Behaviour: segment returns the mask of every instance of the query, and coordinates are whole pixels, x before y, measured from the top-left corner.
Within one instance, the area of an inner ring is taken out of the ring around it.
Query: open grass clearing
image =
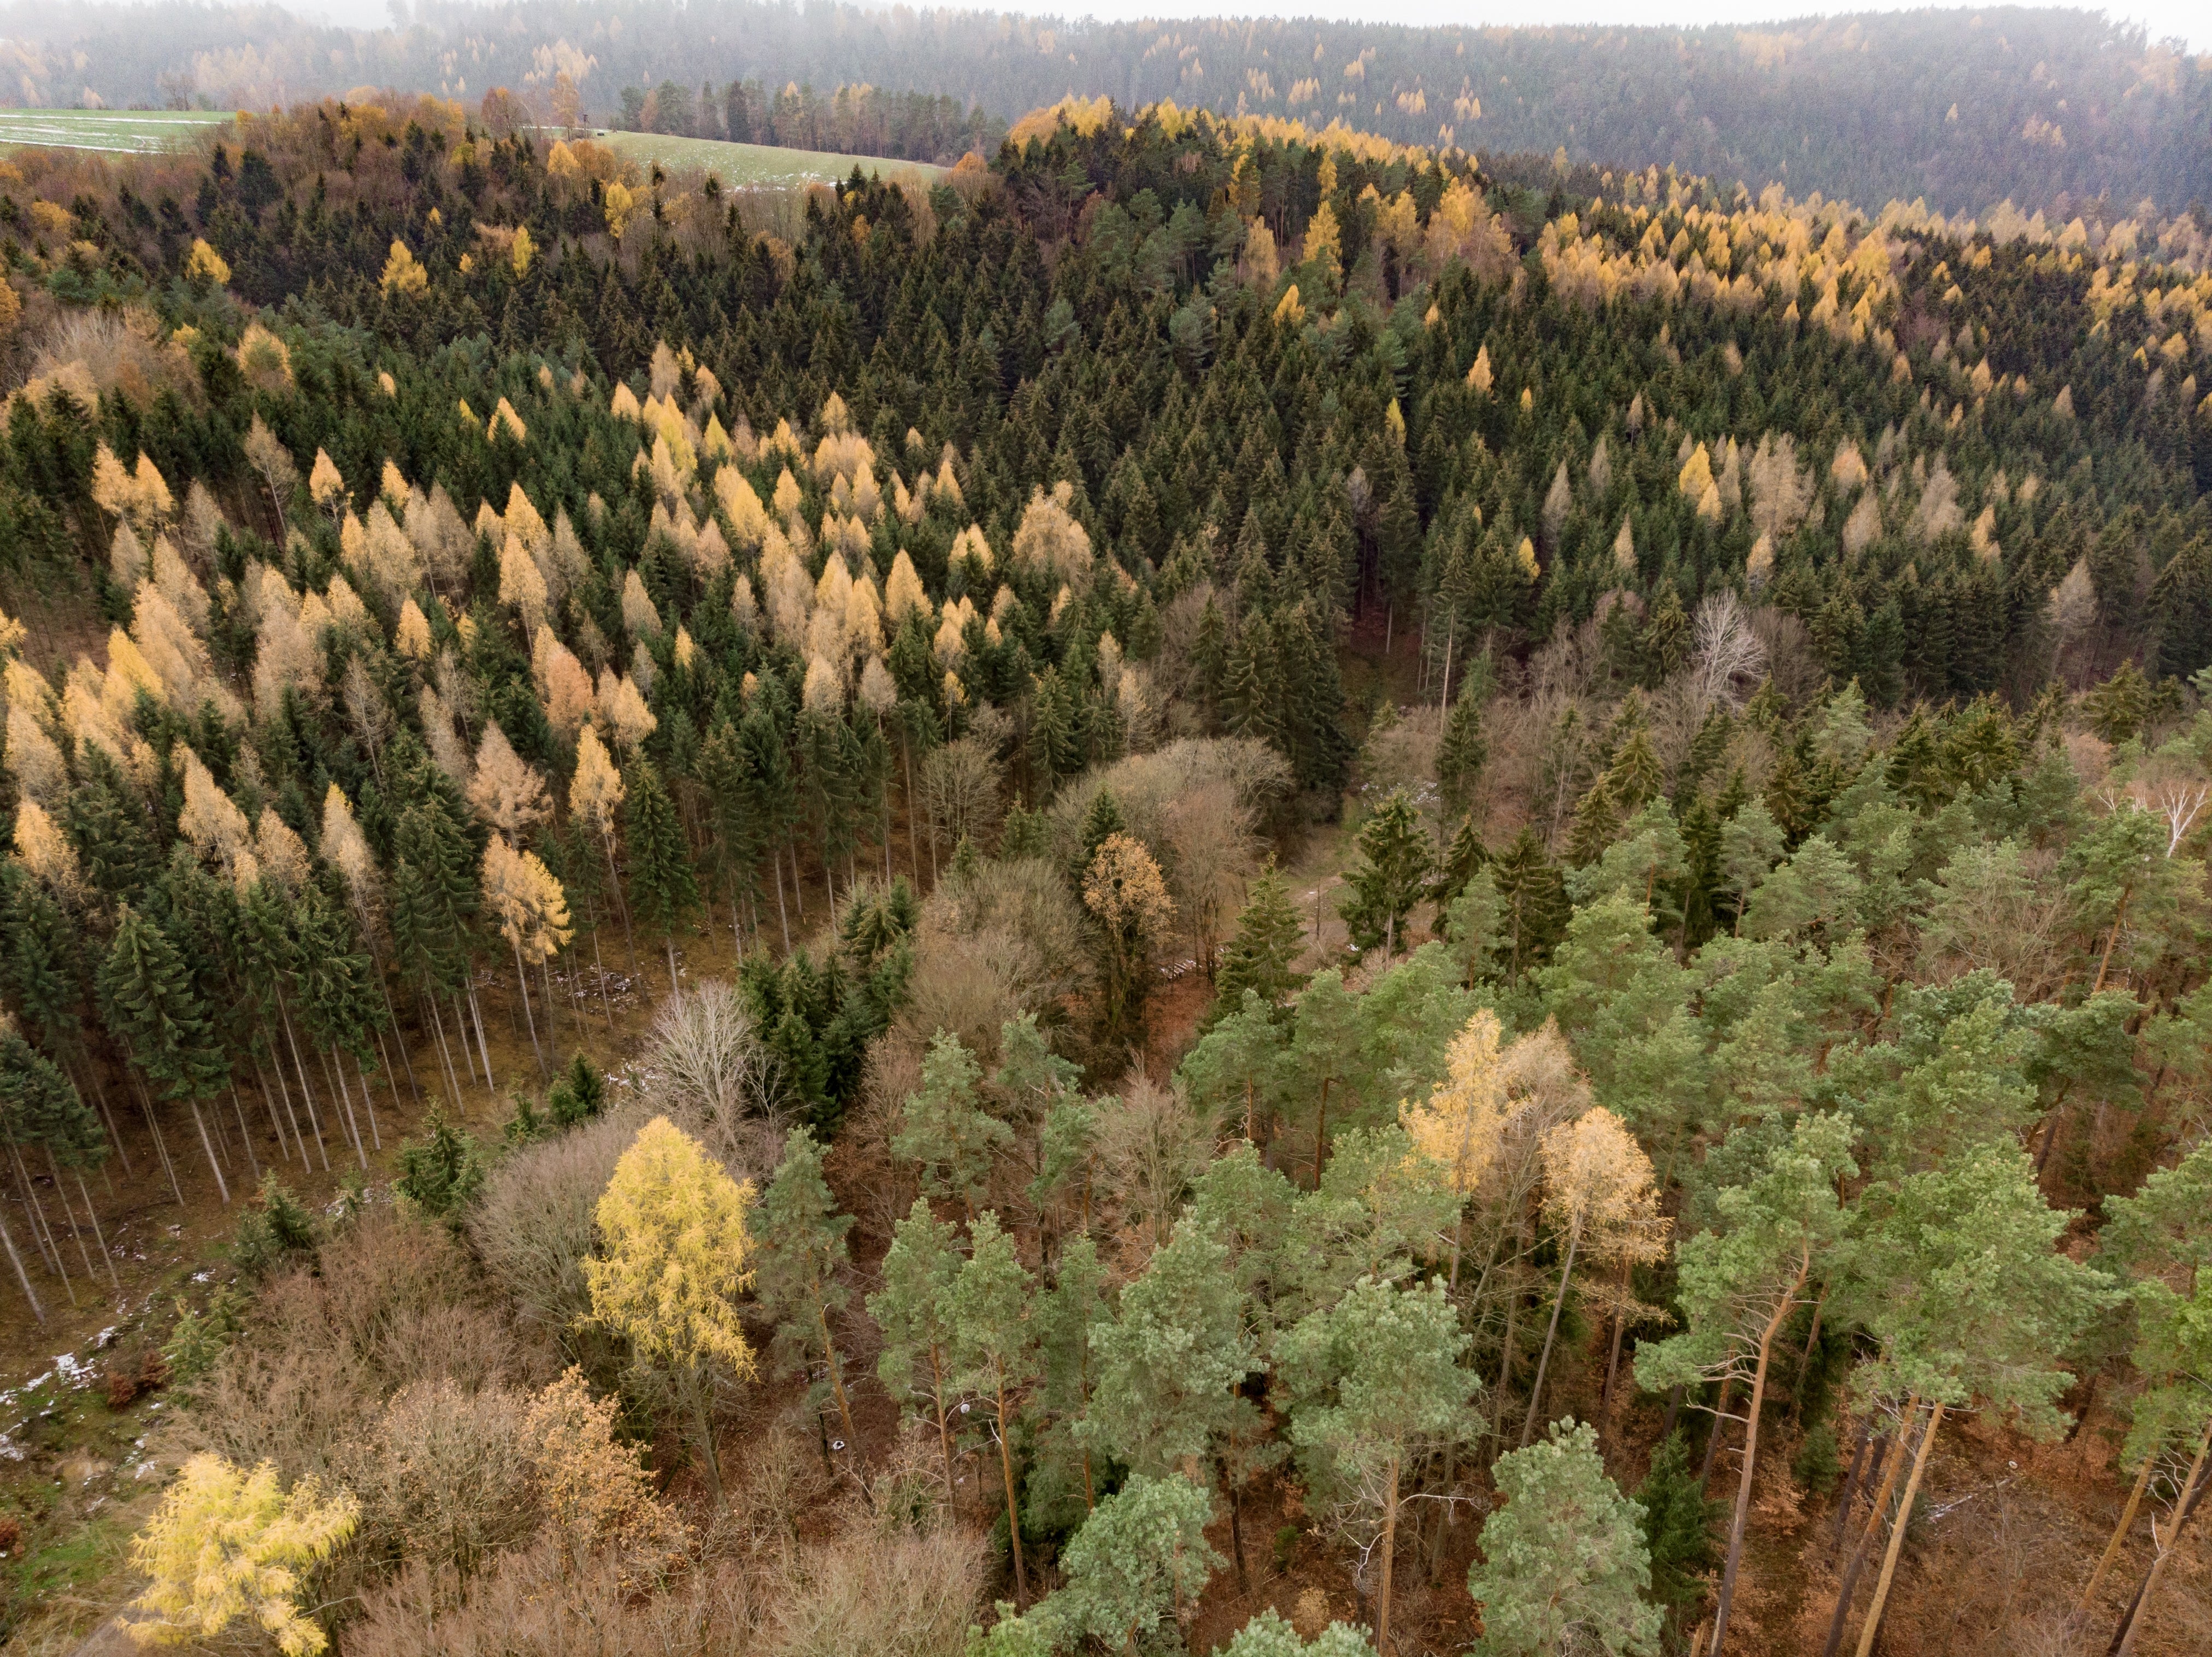
[[[228,124],[234,117],[228,111],[119,111],[71,109],[0,109],[0,148],[72,149],[114,153],[150,153],[185,146],[207,129]]]

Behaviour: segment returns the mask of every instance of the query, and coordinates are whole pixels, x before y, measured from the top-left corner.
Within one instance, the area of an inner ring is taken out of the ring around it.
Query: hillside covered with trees
[[[2212,1462],[2207,822],[2212,782],[2212,301],[2192,218],[2118,216],[2007,237],[1912,206],[1869,214],[1679,172],[1408,147],[1366,132],[1069,99],[927,192],[866,180],[773,201],[520,129],[501,95],[312,101],[160,158],[17,155],[0,165],[11,387],[1,421],[0,1212],[9,1361],[0,1513],[18,1649],[52,1651],[120,1610],[136,1641],[347,1653],[1548,1653],[2200,1650],[2212,1620],[2191,1520]]]
[[[1073,95],[1327,124],[1333,119],[1397,143],[1662,168],[1875,205],[1920,198],[1946,214],[1982,214],[2009,199],[2025,214],[2129,216],[2146,199],[2166,216],[2212,200],[2212,70],[2183,46],[2093,12],[2016,7],[1864,14],[1749,27],[1419,27],[1250,18],[1123,24],[986,12],[769,3],[689,7],[653,0],[525,0],[490,7],[459,0],[410,7],[402,26],[353,30],[299,19],[272,5],[163,8],[80,3],[13,9],[0,49],[8,98],[27,104],[267,108],[379,86],[472,101],[494,85],[511,88],[547,121],[590,120],[715,136],[776,131],[779,143],[951,161],[976,126]],[[678,114],[645,121],[642,101],[654,93]]]

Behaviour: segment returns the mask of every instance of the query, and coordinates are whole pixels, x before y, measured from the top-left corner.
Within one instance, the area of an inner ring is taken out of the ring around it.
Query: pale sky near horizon
[[[1448,24],[1509,26],[1597,24],[1747,25],[1814,15],[1923,9],[1926,0],[1870,0],[1837,5],[1777,3],[1777,0],[1576,0],[1539,7],[1472,3],[1465,0],[1296,0],[1279,7],[1188,0],[1089,0],[1089,4],[1006,6],[1003,9],[1087,14],[1105,20],[1256,15],[1313,16],[1352,21],[1431,26]],[[2212,6],[2201,0],[2126,0],[2106,7],[2083,6],[2146,25],[2153,40],[2181,37],[2193,52],[2212,52]],[[1978,8],[1956,3],[1936,9],[1966,10]]]
[[[1289,0],[1274,6],[1240,0],[1048,0],[1026,4],[1018,0],[907,0],[907,3],[1115,21],[1209,16],[1284,15],[1428,26],[1457,24],[1504,26],[1595,24],[1748,25],[1815,15],[1916,9],[1926,0],[1863,0],[1846,4],[1791,4],[1789,0],[1573,0],[1538,7],[1452,0]],[[2111,15],[2143,23],[2154,40],[2179,37],[2192,52],[2212,52],[2212,6],[2204,0],[2122,0],[2102,9]],[[390,21],[388,0],[278,0],[294,12],[356,27],[373,27]],[[865,6],[888,6],[896,0],[857,0]],[[1973,9],[1970,5],[1954,3],[1941,9]]]

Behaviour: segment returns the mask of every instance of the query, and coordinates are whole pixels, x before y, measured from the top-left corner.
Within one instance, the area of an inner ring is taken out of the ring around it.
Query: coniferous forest
[[[0,1632],[11,1652],[1075,1654],[2190,1653],[2212,1638],[2199,1506],[2212,1460],[2212,287],[2200,217],[2166,207],[1997,224],[1553,155],[1420,148],[1345,128],[1073,98],[1027,114],[934,184],[744,192],[489,114],[398,93],[305,103],[137,160],[22,151],[0,161],[8,393],[0,420]]]

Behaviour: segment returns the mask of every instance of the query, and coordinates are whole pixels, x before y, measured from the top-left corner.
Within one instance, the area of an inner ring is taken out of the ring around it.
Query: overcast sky
[[[1320,16],[1355,21],[1427,25],[1445,24],[1510,25],[1598,23],[1749,24],[1810,14],[1915,9],[1905,0],[1863,0],[1849,5],[1809,7],[1769,0],[1571,0],[1539,9],[1488,0],[1291,0],[1275,7],[1226,0],[1046,0],[1031,5],[1012,0],[965,6],[961,0],[908,0],[910,3],[1127,21],[1134,19],[1256,15]],[[2212,0],[2124,0],[2110,13],[2147,24],[2154,39],[2179,36],[2197,52],[2212,51]],[[295,12],[360,27],[373,27],[390,21],[388,0],[279,0]],[[860,0],[860,4],[888,4],[895,0]]]
[[[1412,24],[1532,25],[1584,23],[1649,24],[1753,23],[1814,12],[1836,13],[1917,9],[1924,0],[1908,4],[1883,0],[1830,7],[1778,5],[1774,0],[1575,0],[1540,7],[1450,0],[1299,0],[1278,7],[1187,0],[1092,0],[1087,4],[1004,5],[1003,9],[1085,14],[1117,21],[1152,17],[1269,15],[1316,15],[1351,20]],[[2197,52],[2212,51],[2212,4],[2206,0],[2134,0],[2108,9],[2112,15],[2146,23],[2154,39],[2179,35]]]

